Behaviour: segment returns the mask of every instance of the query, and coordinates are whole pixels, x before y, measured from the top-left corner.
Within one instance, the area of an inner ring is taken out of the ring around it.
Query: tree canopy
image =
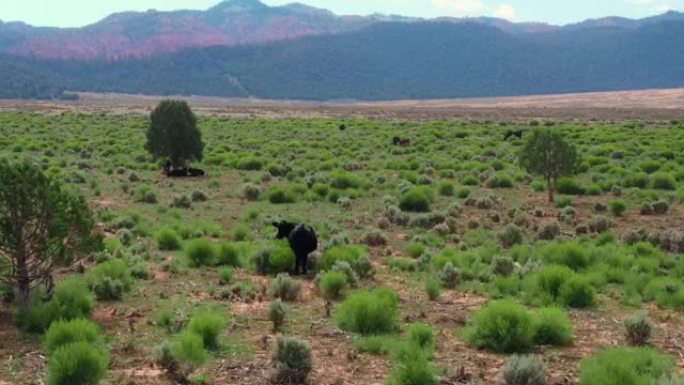
[[[185,162],[194,160],[201,161],[203,157],[203,151],[204,145],[202,141],[201,133],[197,127],[197,119],[187,102],[180,100],[165,100],[159,103],[151,114],[150,125],[146,133],[147,138],[146,149],[156,158],[166,157],[170,159],[174,168],[185,166]]]
[[[580,160],[575,146],[565,140],[561,133],[555,130],[547,129],[536,129],[527,140],[519,156],[519,162],[522,167],[532,174],[543,176],[547,182],[550,203],[554,201],[554,193],[556,183],[559,177],[572,175],[576,173]]]
[[[61,182],[45,175],[39,167],[27,161],[13,162],[3,159],[0,163],[0,260],[6,264],[6,268],[0,270],[0,280],[19,291],[21,307],[26,308],[30,303],[30,290],[50,278],[54,267],[71,263],[86,252],[97,249],[100,244],[99,238],[93,236],[94,219],[83,197],[79,194],[65,189]]]

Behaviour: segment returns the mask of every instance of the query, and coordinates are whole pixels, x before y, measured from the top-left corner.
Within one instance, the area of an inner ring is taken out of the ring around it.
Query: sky
[[[423,17],[450,16],[494,16],[516,21],[540,21],[555,24],[566,24],[593,18],[608,16],[619,16],[638,18],[659,14],[671,10],[684,11],[684,0],[297,0],[309,5],[328,9],[338,14],[359,14],[364,15],[373,13],[396,14]],[[112,13],[131,10],[144,11],[149,9],[164,10],[187,9],[206,9],[218,3],[220,0],[0,0],[0,21],[21,21],[38,26],[78,27],[94,23]],[[295,0],[261,0],[267,5],[280,5],[289,3]]]

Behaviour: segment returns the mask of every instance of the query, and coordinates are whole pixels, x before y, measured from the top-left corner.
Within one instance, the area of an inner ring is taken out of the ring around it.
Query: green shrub
[[[229,267],[220,267],[218,271],[219,276],[221,284],[226,284],[230,283],[233,277],[234,273],[234,272],[233,268]]]
[[[423,243],[419,242],[409,242],[404,246],[404,250],[407,254],[413,258],[417,258],[421,256],[425,251],[425,246]]]
[[[204,191],[198,190],[196,190],[191,193],[191,200],[194,202],[204,202],[208,200],[209,199],[207,195]]]
[[[553,303],[557,301],[560,296],[561,288],[566,282],[574,276],[573,270],[565,266],[551,265],[539,269],[535,274],[533,278],[535,290],[534,294],[541,299],[542,303]]]
[[[371,291],[358,291],[349,295],[346,300],[335,307],[335,318],[339,327],[343,330],[365,335],[387,333],[394,331],[398,314],[397,301],[398,301],[396,293],[389,289],[384,288]]]
[[[399,202],[399,206],[402,210],[410,212],[430,212],[430,203],[431,199],[430,195],[428,191],[425,187],[414,187],[402,195]]]
[[[259,186],[252,184],[246,184],[243,188],[242,192],[242,196],[249,201],[257,201],[261,193],[261,190]]]
[[[499,172],[491,176],[485,183],[486,187],[491,188],[510,188],[515,187],[512,178],[507,174]]]
[[[509,224],[502,230],[497,233],[497,238],[501,246],[505,248],[509,248],[514,245],[523,243],[523,232],[517,225]]]
[[[78,278],[71,278],[57,284],[52,297],[49,301],[44,302],[37,298],[33,299],[29,308],[25,310],[19,310],[15,317],[16,323],[21,330],[31,333],[44,333],[54,321],[61,320],[69,320],[79,318],[89,318],[94,305],[93,298],[85,280]]]
[[[580,385],[645,385],[652,384],[660,377],[671,373],[674,364],[673,359],[650,348],[627,348],[620,347],[601,350],[596,356],[582,359],[579,366]]]
[[[216,250],[211,242],[206,239],[201,238],[192,240],[189,242],[185,249],[185,254],[189,261],[191,266],[196,267],[212,265],[216,258]]]
[[[209,349],[217,349],[219,346],[219,337],[223,330],[225,323],[225,319],[222,314],[214,312],[203,312],[195,315],[190,321],[186,330],[201,337],[204,348]]]
[[[355,261],[365,255],[365,250],[361,247],[353,245],[341,245],[339,246],[335,246],[324,251],[317,265],[318,271],[323,271],[330,270],[337,261],[343,261],[348,263],[353,266],[354,266]]]
[[[336,272],[342,273],[345,277],[348,284],[352,287],[356,287],[359,279],[357,274],[349,263],[342,261],[337,261],[331,270],[331,271]]]
[[[651,336],[652,328],[652,323],[648,320],[646,312],[638,312],[632,317],[624,320],[623,325],[624,325],[626,338],[629,344],[633,346],[640,346],[647,345]]]
[[[44,344],[45,350],[48,356],[61,347],[76,342],[84,342],[94,347],[104,347],[104,341],[99,328],[94,322],[83,319],[72,319],[74,320],[64,321],[58,320],[53,322],[46,333],[44,339]]]
[[[181,363],[189,363],[197,365],[203,364],[207,359],[207,353],[204,346],[203,338],[195,333],[190,331],[186,331],[179,335],[176,341],[171,346],[171,353],[174,358]]]
[[[388,335],[370,335],[368,336],[356,336],[354,339],[354,345],[359,352],[360,353],[367,353],[373,355],[386,355],[391,351],[395,344],[395,339]]]
[[[572,326],[565,311],[559,308],[552,307],[539,309],[534,315],[533,321],[534,339],[535,344],[544,345],[558,345],[562,346],[569,345],[572,341]]]
[[[395,367],[390,374],[388,385],[437,385],[439,382],[429,361],[428,354],[419,349],[406,349],[401,360],[397,362]]]
[[[414,323],[407,326],[406,331],[406,340],[411,344],[421,349],[426,352],[431,353],[434,348],[434,332],[432,328],[428,324],[420,323]]]
[[[296,300],[302,285],[298,280],[291,278],[287,273],[281,273],[271,282],[270,287],[270,292],[272,297],[281,299],[283,301],[292,301]]]
[[[574,308],[585,308],[594,306],[596,302],[595,297],[595,291],[589,281],[583,277],[579,276],[574,276],[567,280],[560,288],[560,299],[564,305]]]
[[[99,384],[105,373],[108,367],[108,358],[105,351],[84,341],[80,341],[62,346],[53,351],[49,358],[47,365],[47,385],[67,385],[84,384],[95,385]]]
[[[181,249],[181,241],[180,237],[174,230],[166,228],[158,231],[155,235],[155,239],[157,243],[160,250],[165,251],[173,251]]]
[[[455,186],[453,182],[449,180],[442,180],[437,184],[437,189],[440,195],[445,196],[453,196],[455,192]]]
[[[275,204],[284,204],[293,203],[297,200],[295,195],[291,191],[287,191],[281,187],[275,186],[270,189],[267,193],[268,199],[270,203]]]
[[[560,208],[562,208],[571,207],[573,202],[572,203],[572,198],[567,196],[561,196],[557,198],[555,203],[555,207]]]
[[[655,189],[675,191],[677,187],[677,183],[675,179],[669,174],[665,173],[657,173],[652,176],[652,187]]]
[[[269,304],[268,311],[268,316],[269,320],[273,323],[273,330],[275,331],[279,330],[284,323],[287,311],[285,306],[280,299],[276,299]]]
[[[192,203],[191,199],[188,195],[184,194],[180,194],[182,195],[177,195],[173,196],[173,200],[171,204],[171,207],[178,208],[183,208],[187,209],[191,207]]]
[[[336,299],[340,297],[342,292],[347,284],[347,278],[345,274],[341,272],[337,271],[330,271],[323,273],[319,283],[319,287],[323,296],[327,298]]]
[[[218,247],[216,258],[216,264],[221,266],[225,266],[240,267],[239,250],[235,245],[229,242],[225,241],[220,243]]]
[[[581,184],[574,179],[565,177],[567,178],[560,178],[556,183],[556,188],[557,192],[561,194],[574,195],[581,195],[585,194],[586,190],[581,185]]]
[[[274,369],[273,378],[276,384],[291,385],[301,385],[307,383],[307,379],[312,368],[311,349],[307,342],[291,337],[278,336],[271,357]]]
[[[523,352],[529,350],[532,345],[534,333],[532,322],[532,318],[524,307],[508,301],[495,301],[489,303],[485,308],[479,311],[474,315],[472,324],[465,332],[466,341],[471,345],[478,348],[486,348],[499,353],[506,353]]]
[[[425,279],[425,289],[429,299],[435,301],[439,297],[441,290],[441,286],[439,281],[431,276],[427,276]]]
[[[610,212],[617,216],[622,216],[627,209],[627,205],[625,201],[623,200],[617,199],[619,200],[614,200],[609,203]]]
[[[455,288],[458,284],[460,280],[460,271],[455,268],[451,262],[447,262],[441,270],[439,274],[440,281],[444,287],[451,289]]]
[[[124,261],[117,259],[104,262],[92,268],[87,272],[85,277],[88,285],[95,295],[98,300],[118,300],[122,298],[123,294],[131,289],[133,279]]]
[[[507,359],[503,371],[504,381],[506,385],[546,385],[546,371],[541,362],[532,355],[522,355],[524,356],[514,355]]]
[[[372,263],[370,259],[367,255],[361,255],[355,260],[351,263],[352,268],[356,274],[360,279],[364,279],[372,277],[374,273],[373,267]]]
[[[587,268],[590,264],[591,260],[585,246],[579,244],[574,242],[566,242],[566,243],[550,245],[545,251],[547,261],[554,263],[567,266],[576,271]]]
[[[496,256],[492,261],[492,272],[497,275],[507,277],[513,274],[515,270],[515,263],[512,258],[505,256]]]

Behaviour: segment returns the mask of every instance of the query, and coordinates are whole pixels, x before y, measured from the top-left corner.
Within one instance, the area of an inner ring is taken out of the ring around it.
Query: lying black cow
[[[508,130],[505,135],[504,137],[504,141],[505,141],[514,136],[522,140],[523,132],[522,130]]]
[[[189,168],[180,168],[176,169],[171,169],[165,170],[166,177],[196,177],[205,176],[205,171],[201,169]]]
[[[299,267],[302,266],[304,275],[308,273],[308,258],[309,254],[316,250],[318,246],[318,242],[315,231],[309,226],[305,224],[296,224],[285,221],[271,223],[279,230],[276,236],[277,239],[283,239],[287,238],[290,246],[294,253],[296,258],[295,267],[295,275],[299,275]]]

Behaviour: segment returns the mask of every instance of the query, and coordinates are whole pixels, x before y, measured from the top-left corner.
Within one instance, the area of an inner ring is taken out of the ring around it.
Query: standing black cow
[[[300,265],[302,266],[304,275],[308,273],[308,258],[309,254],[316,250],[318,246],[318,242],[315,231],[309,226],[305,224],[297,224],[285,221],[271,223],[279,230],[276,236],[277,239],[283,239],[287,238],[290,246],[294,253],[296,258],[295,269],[295,274],[298,275]]]
[[[523,132],[522,130],[508,130],[505,135],[504,137],[504,141],[508,140],[509,138],[514,136],[522,140]]]
[[[188,175],[192,177],[194,177],[205,176],[205,171],[201,169],[192,168],[188,168]]]

